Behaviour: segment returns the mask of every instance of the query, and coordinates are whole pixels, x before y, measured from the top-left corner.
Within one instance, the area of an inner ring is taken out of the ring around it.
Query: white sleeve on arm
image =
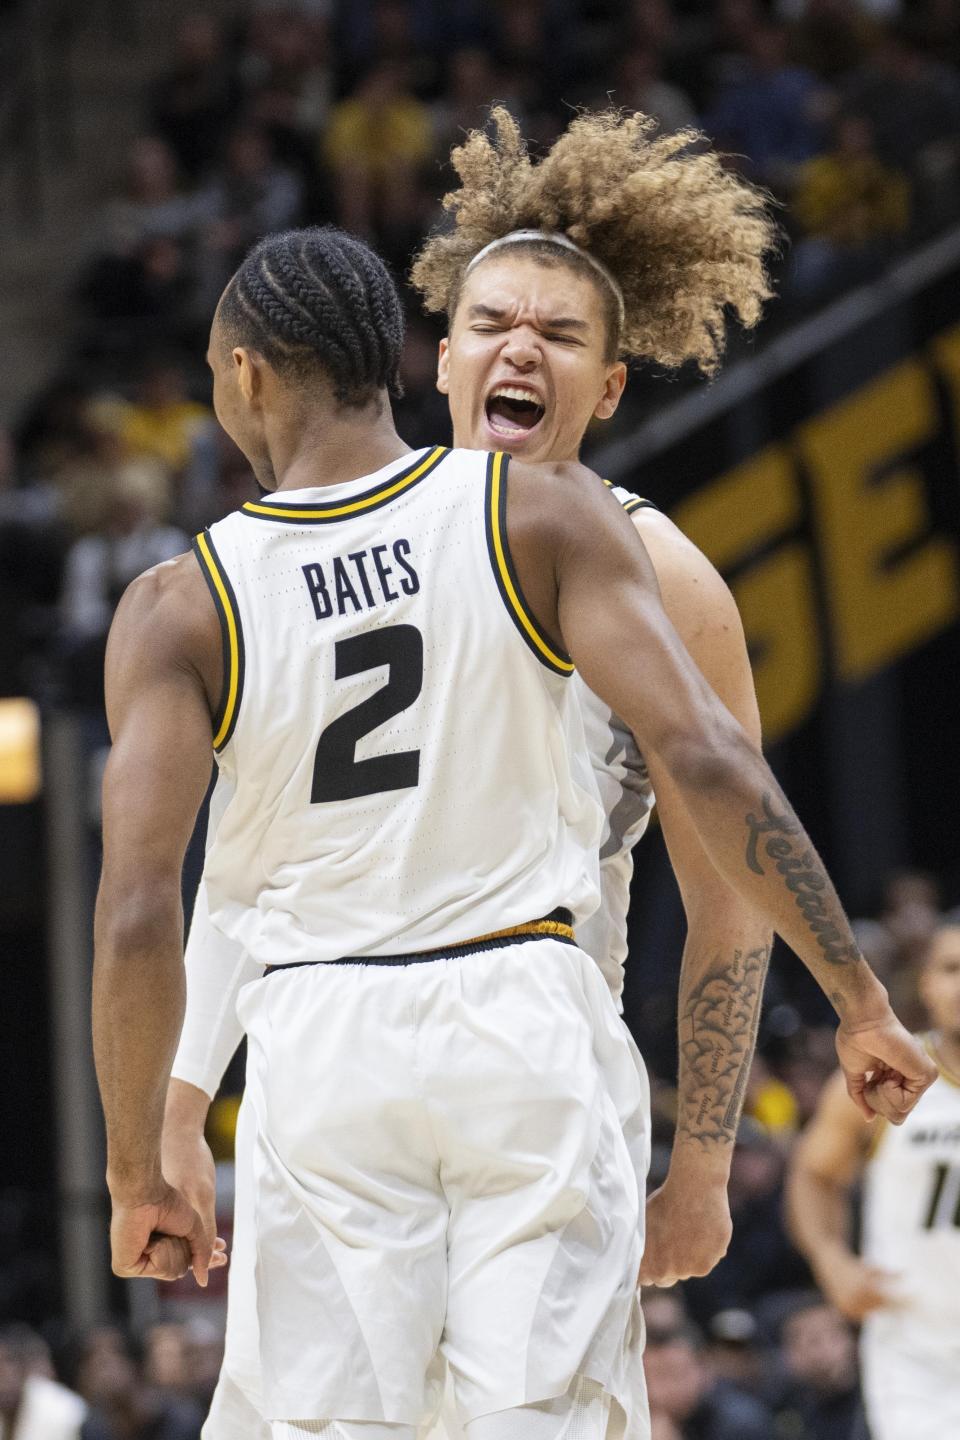
[[[201,879],[185,952],[186,988],[186,1006],[179,1044],[172,1068],[172,1077],[193,1085],[213,1099],[228,1065],[242,1038],[243,1031],[236,1012],[237,997],[243,985],[262,976],[265,967],[251,958],[244,949],[225,937],[210,921],[205,883]]]

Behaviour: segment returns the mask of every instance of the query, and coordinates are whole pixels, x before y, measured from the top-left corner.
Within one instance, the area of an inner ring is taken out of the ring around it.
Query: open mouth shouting
[[[528,436],[537,429],[545,414],[545,406],[537,392],[531,388],[514,384],[496,385],[485,402],[486,419],[490,430],[501,444],[514,443]]]

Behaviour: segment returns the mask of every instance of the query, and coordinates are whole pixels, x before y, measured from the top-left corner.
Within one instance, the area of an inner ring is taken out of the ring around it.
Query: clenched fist
[[[639,1276],[640,1285],[669,1286],[680,1280],[708,1274],[726,1253],[733,1232],[725,1183],[712,1178],[699,1185],[690,1179],[676,1180],[668,1178],[664,1185],[648,1198],[646,1210],[646,1240]]]

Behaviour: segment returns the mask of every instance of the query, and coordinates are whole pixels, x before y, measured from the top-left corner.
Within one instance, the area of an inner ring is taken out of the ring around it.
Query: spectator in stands
[[[115,1327],[104,1327],[90,1331],[81,1343],[76,1372],[77,1387],[90,1407],[90,1412],[81,1429],[81,1440],[199,1440],[202,1417],[198,1409],[189,1402],[167,1398],[151,1388],[141,1374],[138,1354],[129,1336]]]
[[[648,1337],[645,1354],[645,1368],[651,1416],[652,1440],[770,1440],[772,1416],[760,1401],[727,1382],[716,1380],[707,1367],[699,1334],[690,1325],[672,1332],[651,1333]]]
[[[779,190],[787,187],[796,168],[817,152],[820,144],[821,86],[810,72],[787,62],[788,32],[783,25],[760,20],[747,36],[746,65],[741,73],[722,86],[705,120],[705,128],[717,145],[754,178]]]
[[[797,1130],[797,1105],[789,1086],[774,1072],[765,1056],[757,1052],[751,1067],[744,1103],[744,1113],[762,1127],[764,1132],[779,1143],[785,1149]]]
[[[99,256],[90,265],[78,286],[78,294],[90,318],[79,344],[85,357],[98,358],[115,366],[131,363],[141,350],[144,324],[148,322],[154,341],[187,350],[201,347],[206,317],[200,318],[195,276],[184,241],[167,236],[148,237],[130,256]]]
[[[420,315],[413,315],[408,320],[400,366],[404,395],[393,406],[398,429],[408,443],[414,446],[449,442],[451,434],[449,410],[446,398],[436,390],[437,333],[431,323]]]
[[[278,157],[293,168],[308,173],[313,164],[317,138],[327,120],[335,90],[334,58],[329,43],[329,24],[299,12],[271,9],[253,17],[243,71],[248,97],[248,110],[254,121],[268,131]]]
[[[915,19],[904,19],[887,25],[882,40],[867,63],[849,79],[844,91],[846,107],[870,120],[881,160],[911,176],[915,186],[915,201],[921,226],[936,224],[956,207],[960,153],[960,79],[955,72],[931,60],[925,52],[923,25]]]
[[[157,1391],[174,1398],[182,1398],[190,1393],[189,1351],[188,1338],[185,1326],[175,1321],[161,1321],[149,1327],[143,1339],[143,1375],[147,1384]]]
[[[187,14],[176,29],[171,67],[155,85],[150,107],[154,132],[167,142],[183,174],[196,183],[218,157],[228,126],[236,108],[236,87],[232,79],[221,25],[214,16],[202,10]]]
[[[878,273],[895,242],[906,232],[909,221],[909,187],[906,176],[884,163],[877,154],[871,123],[865,116],[845,112],[836,120],[833,145],[827,152],[806,162],[797,173],[791,206],[801,235],[793,250],[790,284],[795,297],[813,303],[840,289]]]
[[[183,531],[162,521],[165,512],[153,467],[141,461],[120,461],[110,477],[110,489],[102,496],[103,516],[98,530],[75,541],[67,553],[61,602],[64,632],[77,648],[89,642],[104,642],[114,610],[128,584],[143,571],[188,549],[190,540]],[[94,664],[99,653],[96,643],[85,653]]]
[[[0,1434],[4,1440],[79,1440],[87,1408],[81,1399],[53,1379],[49,1351],[42,1338],[26,1326],[12,1325],[0,1330]]]
[[[87,383],[72,372],[60,376],[38,394],[17,429],[15,439],[20,465],[27,480],[42,483],[65,462],[89,450],[95,438],[95,429],[91,422],[90,411],[91,389]]]
[[[303,186],[299,176],[276,161],[271,140],[264,128],[245,123],[234,131],[227,141],[224,165],[214,177],[205,194],[205,205],[209,220],[204,236],[202,268],[202,289],[208,314],[212,312],[226,281],[250,246],[266,234],[286,229],[298,221],[303,195]]]
[[[186,1323],[185,1329],[187,1345],[188,1393],[205,1416],[208,1412],[219,1377],[223,1357],[224,1339],[222,1327],[204,1318],[198,1317]]]
[[[260,493],[247,460],[218,424],[212,421],[197,431],[191,447],[190,459],[181,479],[177,517],[189,533],[193,534],[251,500],[257,499]]]
[[[815,1291],[799,1297],[788,1311],[782,1323],[781,1338],[786,1376],[784,1392],[774,1406],[780,1432],[798,1440],[869,1440],[858,1383],[856,1343],[849,1323]]]
[[[432,153],[433,141],[429,110],[407,90],[403,70],[395,61],[387,60],[381,62],[365,76],[353,94],[333,108],[324,144],[326,161],[334,177],[340,223],[351,232],[368,236],[375,233],[384,192],[409,185]]]
[[[787,1238],[782,1215],[784,1166],[784,1148],[753,1120],[746,1116],[741,1122],[731,1167],[729,1194],[733,1231],[728,1253],[708,1276],[685,1283],[687,1308],[699,1324],[706,1326],[718,1311],[730,1309],[752,1309],[760,1298],[771,1292],[801,1287],[809,1283],[807,1268]]]
[[[778,10],[782,17],[792,21],[792,49],[795,60],[832,85],[842,82],[864,59],[874,40],[875,28],[867,16],[863,7],[852,0],[781,0]]]
[[[780,1067],[781,1074],[792,1095],[796,1109],[797,1124],[800,1129],[814,1113],[822,1087],[836,1068],[835,1031],[831,1026],[803,1026],[789,1039]]]
[[[645,1324],[649,1336],[669,1337],[684,1329],[689,1319],[684,1301],[682,1286],[676,1285],[670,1288],[644,1287],[640,1293]]]
[[[192,242],[205,217],[206,211],[203,196],[188,193],[181,187],[174,153],[165,141],[155,136],[142,136],[132,142],[128,155],[126,193],[108,204],[104,218],[104,250],[112,256],[131,256],[150,238],[163,237]]]
[[[696,118],[691,100],[683,91],[663,78],[659,57],[653,46],[648,44],[635,44],[621,57],[617,69],[617,79],[614,97],[618,103],[628,109],[640,110],[656,119],[662,131],[669,133],[695,124]]]
[[[557,103],[557,79],[567,71],[566,36],[571,33],[569,6],[558,3],[548,6],[547,0],[499,0],[493,7],[493,49],[498,66],[505,76],[509,87],[518,95],[523,109],[529,117]]]
[[[194,437],[212,418],[211,409],[189,398],[183,365],[176,354],[159,352],[147,356],[143,362],[136,399],[120,411],[118,432],[128,455],[149,457],[159,461],[175,476],[187,465]]]
[[[711,1372],[719,1381],[726,1382],[739,1391],[764,1399],[768,1389],[767,1380],[771,1357],[759,1343],[759,1327],[751,1311],[740,1309],[718,1311],[708,1325],[705,1358]]]
[[[438,157],[447,157],[453,146],[461,143],[467,131],[484,126],[492,95],[500,96],[513,114],[518,114],[519,97],[505,95],[505,85],[488,50],[480,45],[457,48],[448,58],[446,86],[432,108],[433,143]]]

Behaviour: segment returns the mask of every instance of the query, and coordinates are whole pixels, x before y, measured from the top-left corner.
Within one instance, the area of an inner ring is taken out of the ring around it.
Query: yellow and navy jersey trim
[[[446,447],[438,446],[421,456],[399,474],[372,489],[350,499],[309,502],[299,502],[294,506],[286,506],[275,501],[248,502],[243,505],[240,513],[251,518],[300,525],[326,524],[380,508],[424,479],[439,465],[449,452]]]
[[[571,676],[575,668],[569,655],[557,648],[536,620],[524,598],[509,550],[506,519],[508,455],[503,452],[491,452],[487,461],[485,496],[485,518],[488,553],[499,592],[509,614],[524,641],[537,657],[547,668],[563,676]]]
[[[193,548],[217,610],[221,632],[223,655],[223,681],[220,700],[213,721],[213,748],[218,753],[222,751],[234,732],[243,692],[245,669],[245,652],[242,627],[234,590],[218,554],[209,530],[205,530],[193,539]]]
[[[631,514],[642,508],[659,509],[656,505],[648,499],[625,491],[625,498],[615,496],[627,514]],[[611,489],[615,489],[614,482],[604,478],[603,484]]]

